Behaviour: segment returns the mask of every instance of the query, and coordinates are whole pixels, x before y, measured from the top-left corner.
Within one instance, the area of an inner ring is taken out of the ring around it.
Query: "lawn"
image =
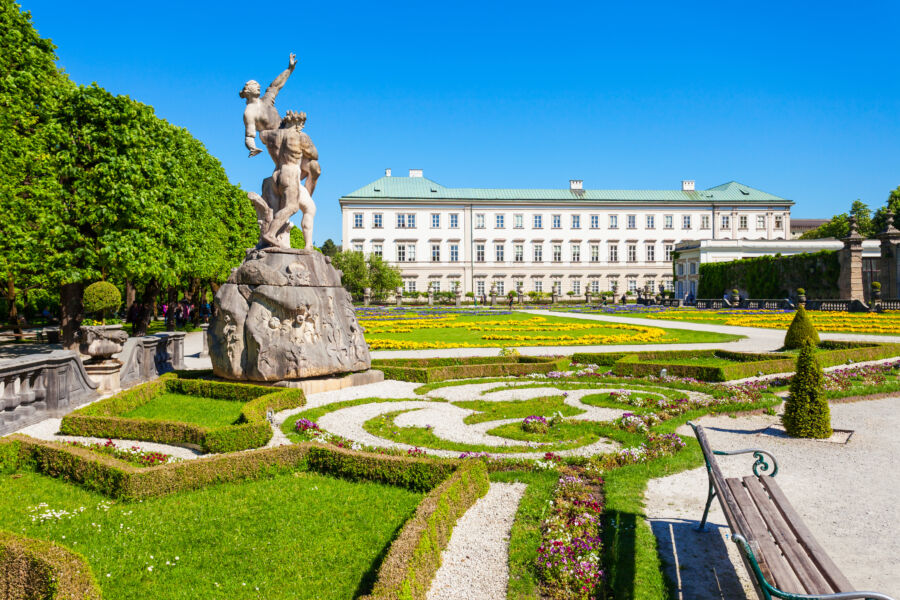
[[[85,555],[102,589],[103,597],[112,600],[221,598],[234,599],[347,599],[368,591],[383,554],[404,522],[412,514],[423,495],[399,488],[370,483],[357,483],[301,472],[256,481],[224,484],[135,503],[118,503],[70,484],[28,471],[0,477],[0,527],[26,536],[55,541]]]
[[[443,310],[430,312],[422,310],[415,311],[398,309],[377,314],[367,313],[359,319],[371,349],[399,350],[466,347],[498,347],[686,343],[722,342],[735,340],[740,337],[722,334],[624,324],[600,322],[561,316],[537,316],[516,312],[504,312],[467,314],[465,310],[453,311]]]
[[[226,426],[234,424],[238,419],[245,403],[239,401],[207,398],[168,392],[157,396],[148,402],[122,415],[127,418],[141,418],[189,423],[214,428]]]

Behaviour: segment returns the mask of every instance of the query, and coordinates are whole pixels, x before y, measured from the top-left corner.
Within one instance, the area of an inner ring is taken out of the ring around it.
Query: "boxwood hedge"
[[[0,597],[14,599],[73,600],[100,600],[101,594],[100,589],[87,562],[81,555],[52,542],[24,537],[8,531],[0,531]]]
[[[429,383],[455,379],[520,375],[532,373],[546,373],[555,369],[557,359],[552,357],[538,357],[522,356],[514,357],[497,356],[493,357],[410,359],[377,359],[372,361],[372,367],[382,371],[386,379],[391,379],[423,383]]]

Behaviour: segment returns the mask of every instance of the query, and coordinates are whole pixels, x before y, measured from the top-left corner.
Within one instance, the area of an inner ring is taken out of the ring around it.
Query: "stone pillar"
[[[900,252],[900,231],[894,227],[892,214],[889,213],[885,230],[879,234],[881,255],[879,262],[879,281],[881,285],[881,298],[890,299],[900,298],[900,261],[898,261],[898,252]]]
[[[209,348],[208,337],[207,339],[209,324],[203,324],[199,327],[201,328],[202,344],[202,349],[199,355],[200,358],[204,358],[209,357]]]
[[[457,287],[454,291],[455,297],[455,306],[460,307],[462,303],[462,294],[460,289]]]
[[[586,305],[590,305],[591,301],[591,294],[590,290],[586,290],[585,293],[585,303]]]
[[[403,289],[402,287],[398,287],[395,292],[396,299],[396,303],[397,307],[402,306],[402,297]]]
[[[524,294],[521,289],[518,289],[517,292],[518,303],[521,305],[525,304],[524,303]]]
[[[557,292],[555,286],[552,290],[551,295],[551,304],[557,304],[559,299],[559,296]]]
[[[371,301],[371,288],[367,287],[364,290],[363,300],[364,302],[364,306],[368,307],[370,305]]]
[[[850,231],[848,236],[842,240],[845,247],[840,252],[840,264],[839,287],[840,298],[844,300],[857,300],[864,303],[864,295],[862,271],[862,237],[858,231],[856,219],[850,216]]]
[[[433,306],[434,302],[434,293],[432,288],[429,288],[427,294],[427,302],[429,306]]]

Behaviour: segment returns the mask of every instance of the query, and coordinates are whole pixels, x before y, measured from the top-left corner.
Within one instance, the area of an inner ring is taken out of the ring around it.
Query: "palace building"
[[[584,189],[582,180],[571,180],[567,189],[509,189],[449,188],[424,177],[422,170],[409,170],[409,177],[394,177],[388,168],[384,176],[341,198],[343,249],[378,255],[401,270],[406,291],[449,291],[457,288],[480,296],[494,289],[501,295],[511,290],[567,293],[636,291],[640,289],[673,289],[673,256],[676,243],[693,240],[722,239],[778,240],[791,238],[790,210],[793,202],[733,181],[704,190],[696,190],[694,181],[682,180],[680,190],[616,190]]]

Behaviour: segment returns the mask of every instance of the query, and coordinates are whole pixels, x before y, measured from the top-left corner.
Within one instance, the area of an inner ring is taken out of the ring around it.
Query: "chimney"
[[[392,176],[392,172],[391,168],[386,168],[385,171],[385,177],[390,177]]]
[[[695,191],[695,180],[682,180],[682,191],[686,192],[691,191]]]
[[[571,179],[570,180],[570,190],[583,190],[583,180]]]
[[[423,176],[423,170],[421,169],[410,169],[409,172],[409,177],[412,178],[422,178]]]

